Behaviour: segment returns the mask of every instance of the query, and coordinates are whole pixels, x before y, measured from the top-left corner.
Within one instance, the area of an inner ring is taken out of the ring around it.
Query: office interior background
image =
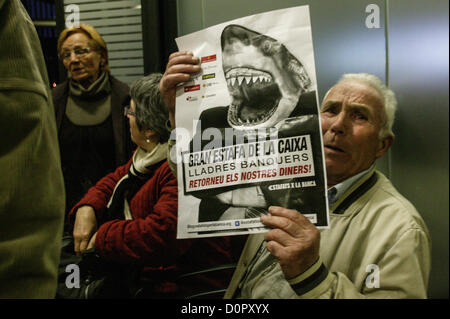
[[[396,93],[399,104],[394,127],[396,139],[388,154],[378,161],[377,166],[416,207],[424,219],[430,231],[432,240],[432,264],[429,288],[429,298],[449,298],[449,76],[449,37],[449,2],[444,0],[274,0],[26,0],[22,1],[35,24],[43,49],[51,87],[61,82],[68,76],[57,56],[56,43],[58,34],[64,29],[66,19],[70,13],[69,5],[76,4],[80,10],[80,21],[95,26],[107,42],[112,74],[123,81],[129,83],[146,74],[157,71],[163,72],[170,53],[176,51],[175,38],[214,25],[245,16],[272,10],[302,5],[310,5],[313,42],[319,100],[343,73],[362,72],[373,73],[385,81]],[[374,3],[380,10],[380,24],[378,28],[368,28],[365,22],[369,13],[365,8]]]

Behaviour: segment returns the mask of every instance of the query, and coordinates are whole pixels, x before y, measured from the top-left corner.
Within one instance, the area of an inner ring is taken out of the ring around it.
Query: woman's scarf
[[[167,157],[168,143],[157,144],[152,151],[148,152],[139,147],[134,154],[128,174],[121,178],[116,185],[110,200],[107,206],[108,210],[108,220],[117,219],[132,219],[131,213],[129,209],[129,201],[134,196],[150,177],[152,177],[154,172]]]
[[[72,80],[69,80],[69,95],[66,110],[66,115],[72,123],[82,126],[95,125],[100,124],[107,119],[111,112],[111,87],[109,79],[109,75],[107,72],[103,72],[95,82],[90,85],[87,89],[80,84]]]
[[[94,101],[103,98],[111,92],[111,88],[109,80],[109,76],[108,72],[102,72],[96,81],[95,81],[87,88],[85,88],[79,83],[70,79],[69,82],[70,95],[73,97],[84,100],[89,100]]]

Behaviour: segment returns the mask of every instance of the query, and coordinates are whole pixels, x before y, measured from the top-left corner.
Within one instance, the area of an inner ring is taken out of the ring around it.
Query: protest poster
[[[204,237],[245,234],[269,231],[260,221],[260,216],[267,214],[270,206],[279,206],[298,210],[319,228],[327,228],[329,223],[326,188],[326,179],[319,114],[311,26],[308,6],[301,6],[258,14],[223,23],[176,39],[179,50],[192,51],[201,61],[201,71],[177,88],[176,107],[176,156],[171,156],[177,163],[179,198],[177,238]]]

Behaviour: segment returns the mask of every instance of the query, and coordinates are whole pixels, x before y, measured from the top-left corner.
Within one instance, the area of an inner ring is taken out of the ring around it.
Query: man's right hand
[[[164,74],[160,82],[159,88],[166,106],[169,112],[169,118],[172,128],[175,128],[175,109],[176,89],[177,85],[190,80],[191,75],[200,71],[200,61],[198,58],[194,57],[192,52],[180,51],[171,54]]]
[[[77,255],[79,255],[86,250],[92,235],[96,232],[97,228],[97,222],[94,209],[90,206],[83,206],[77,209],[76,215],[73,233],[74,241],[74,250]]]

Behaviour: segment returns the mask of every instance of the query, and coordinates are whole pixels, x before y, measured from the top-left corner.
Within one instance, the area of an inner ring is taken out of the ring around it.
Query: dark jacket
[[[116,166],[122,165],[126,163],[130,157],[135,147],[131,140],[129,125],[128,120],[123,114],[124,107],[129,104],[130,100],[129,91],[129,86],[110,75],[111,89],[111,113],[114,132],[115,148],[116,156],[115,154]],[[68,80],[56,86],[52,91],[53,103],[54,104],[58,135],[61,133],[61,126],[66,109],[69,91]]]

